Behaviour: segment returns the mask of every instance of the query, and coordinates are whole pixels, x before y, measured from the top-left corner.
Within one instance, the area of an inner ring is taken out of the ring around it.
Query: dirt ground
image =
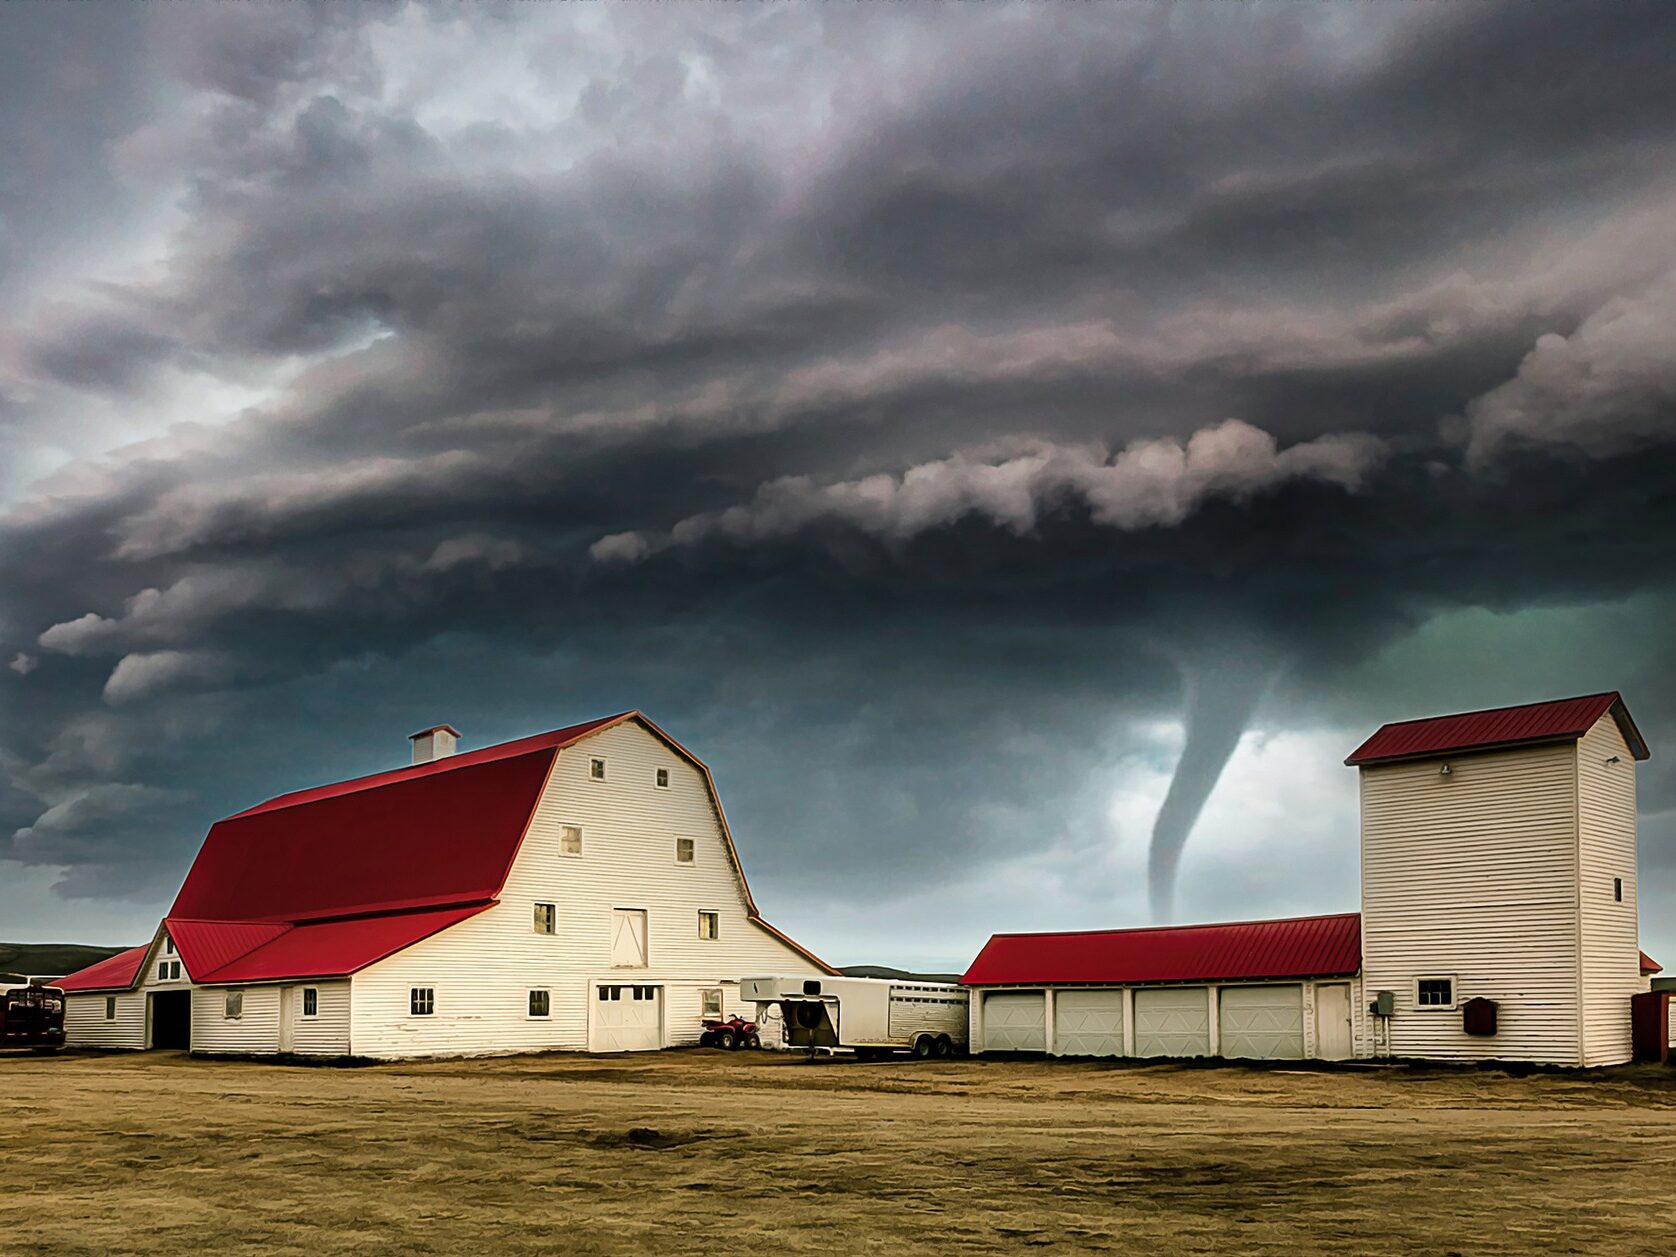
[[[1394,1070],[1351,1072],[1030,1061],[830,1062],[696,1050],[631,1057],[538,1057],[345,1069],[194,1060],[178,1054],[0,1058],[0,1254],[267,1253],[322,1257],[343,1253],[982,1253],[1026,1248],[1073,1253],[1636,1254],[1676,1253],[1676,1070],[1637,1069],[1580,1075]]]

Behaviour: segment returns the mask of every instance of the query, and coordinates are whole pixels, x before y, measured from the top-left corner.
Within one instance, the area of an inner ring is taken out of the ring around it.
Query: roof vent
[[[410,735],[412,746],[412,763],[416,765],[451,756],[456,750],[459,732],[448,724],[430,727]]]

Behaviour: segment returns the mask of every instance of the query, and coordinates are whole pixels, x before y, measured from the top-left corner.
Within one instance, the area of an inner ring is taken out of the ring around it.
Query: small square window
[[[536,933],[550,935],[556,933],[556,905],[551,903],[534,903],[533,929]]]
[[[583,838],[581,828],[573,825],[562,825],[560,829],[559,845],[560,853],[567,856],[580,856],[582,852],[582,844]]]
[[[601,758],[591,758],[589,762],[589,772],[591,780],[602,781],[606,779],[606,761]]]
[[[694,864],[695,852],[695,847],[693,838],[676,838],[676,862],[682,864]]]
[[[1423,1008],[1453,1008],[1455,1003],[1452,979],[1443,977],[1416,979],[1416,1005]]]
[[[1623,899],[1623,878],[1614,878],[1614,900],[1621,903]]]
[[[416,1016],[429,1016],[434,1014],[434,988],[410,988],[410,1014]]]
[[[665,768],[657,768],[655,771],[655,784],[657,788],[668,788],[670,783],[669,769]]]
[[[528,1012],[530,1017],[539,1018],[547,1018],[550,1014],[550,992],[544,989],[528,991]]]
[[[302,992],[302,1016],[306,1018],[312,1018],[318,1015],[318,992],[316,988],[304,988]]]
[[[622,988],[615,986],[602,986],[598,987],[597,993],[599,1001],[616,1001],[621,999]]]
[[[721,988],[706,988],[701,990],[702,1017],[722,1017],[722,1008],[723,994]]]
[[[655,998],[654,987],[637,985],[632,988],[632,999],[635,1001],[650,1001]]]
[[[105,1000],[105,1020],[114,1020],[116,1015],[117,999],[113,996],[107,996]]]
[[[224,1019],[240,1019],[242,1015],[242,992],[238,991],[226,993],[224,1008]]]
[[[719,936],[719,913],[712,911],[698,911],[698,938],[708,940],[716,940]]]

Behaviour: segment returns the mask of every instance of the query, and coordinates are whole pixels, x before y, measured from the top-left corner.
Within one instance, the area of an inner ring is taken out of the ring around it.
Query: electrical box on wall
[[[1369,1005],[1369,1012],[1378,1016],[1388,1017],[1394,1015],[1394,993],[1390,991],[1378,991]]]

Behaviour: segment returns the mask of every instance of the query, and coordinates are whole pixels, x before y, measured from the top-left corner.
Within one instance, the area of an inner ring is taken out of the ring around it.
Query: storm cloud
[[[1643,767],[1644,943],[1676,953],[1676,782],[1658,753],[1676,734],[1669,622],[1676,579],[1675,30],[1655,3],[1603,6],[906,6],[132,7],[114,32],[66,6],[0,9],[0,360],[0,924],[123,941],[166,901],[209,821],[275,791],[399,763],[409,729],[448,719],[475,744],[640,706],[711,760],[768,916],[836,959],[964,963],[989,929],[1340,909],[1354,902],[1355,799],[1325,770],[1382,719],[1621,687],[1659,756]],[[53,871],[52,909],[4,888],[6,868]]]

